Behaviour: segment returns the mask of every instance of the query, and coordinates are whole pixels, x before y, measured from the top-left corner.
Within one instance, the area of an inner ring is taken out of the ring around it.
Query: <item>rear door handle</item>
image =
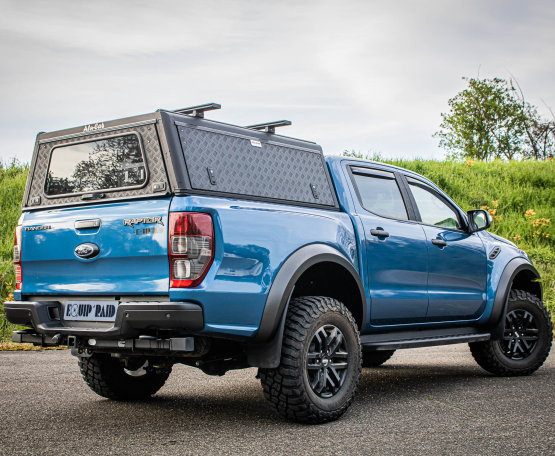
[[[432,244],[440,246],[446,246],[447,244],[447,242],[442,239],[438,237],[434,239],[431,240]]]
[[[370,231],[370,232],[372,236],[383,237],[389,237],[389,233],[387,231],[374,229]]]

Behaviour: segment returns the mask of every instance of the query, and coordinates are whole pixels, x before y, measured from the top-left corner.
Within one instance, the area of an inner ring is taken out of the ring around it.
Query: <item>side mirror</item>
[[[478,210],[472,210],[467,212],[469,223],[469,232],[472,233],[488,229],[491,225],[492,219],[489,213],[486,210],[480,209]]]

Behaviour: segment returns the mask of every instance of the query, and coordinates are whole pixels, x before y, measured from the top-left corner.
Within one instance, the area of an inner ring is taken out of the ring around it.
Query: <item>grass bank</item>
[[[529,254],[542,275],[546,303],[555,316],[555,272],[552,266],[555,259],[555,176],[552,162],[463,162],[420,160],[382,160],[379,156],[374,159],[412,170],[427,177],[435,182],[458,202],[466,210],[483,207],[489,210],[494,219],[491,231],[514,242]],[[11,299],[14,287],[14,274],[12,264],[12,256],[14,229],[20,214],[20,207],[29,166],[11,162],[0,164],[0,303]],[[7,323],[0,304],[0,342],[10,340],[13,326]]]
[[[13,299],[13,291],[15,287],[15,278],[12,260],[13,256],[14,230],[21,213],[20,208],[28,172],[28,165],[19,164],[16,160],[8,163],[0,162],[0,303],[9,300]],[[0,342],[11,340],[11,332],[16,328],[7,322],[4,316],[3,305],[0,304]]]

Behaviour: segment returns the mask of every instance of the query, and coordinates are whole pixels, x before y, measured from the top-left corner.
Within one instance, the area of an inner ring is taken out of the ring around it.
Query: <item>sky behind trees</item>
[[[36,133],[114,119],[164,109],[175,109],[208,102],[222,103],[222,110],[206,114],[208,118],[240,125],[287,119],[294,123],[278,132],[320,143],[326,154],[340,154],[343,150],[380,151],[384,157],[405,157],[442,158],[444,154],[433,135],[439,128],[442,112],[447,112],[447,101],[467,85],[461,77],[510,78],[509,71],[518,79],[529,102],[536,105],[544,116],[549,114],[542,100],[555,110],[555,60],[555,3],[549,0],[530,2],[511,0],[451,2],[433,1],[278,1],[130,1],[0,1],[0,158],[30,161]]]

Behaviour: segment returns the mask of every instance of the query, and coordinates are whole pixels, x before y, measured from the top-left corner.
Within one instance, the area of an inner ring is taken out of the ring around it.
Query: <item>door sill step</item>
[[[372,334],[361,336],[362,351],[391,350],[417,348],[453,344],[487,341],[491,339],[491,334],[477,328],[450,328],[446,329],[432,330],[378,334]]]

